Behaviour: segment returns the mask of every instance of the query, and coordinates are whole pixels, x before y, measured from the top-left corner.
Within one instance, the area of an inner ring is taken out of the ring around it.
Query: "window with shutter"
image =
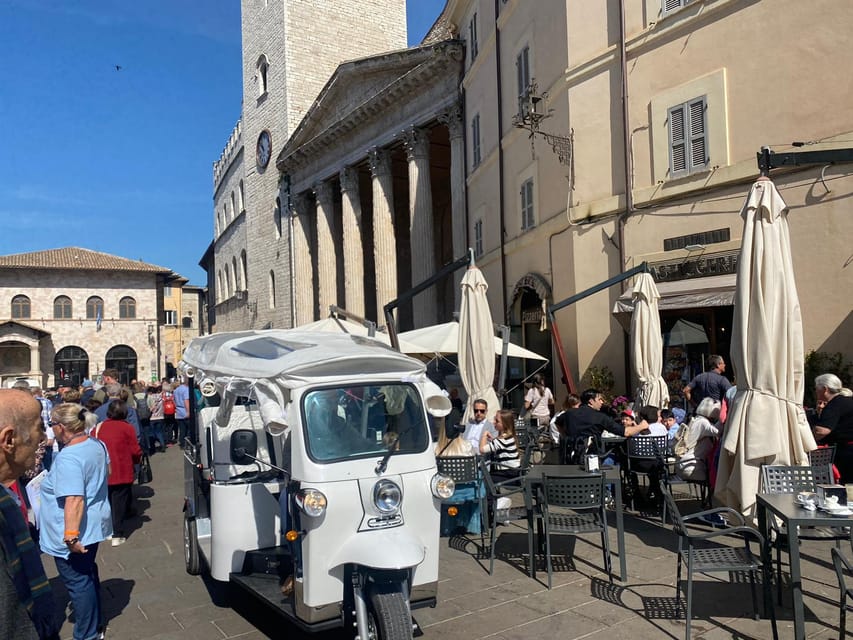
[[[688,4],[691,0],[662,0],[662,13],[665,15],[678,9]]]
[[[474,13],[469,23],[468,33],[469,31],[468,46],[470,53],[470,62],[472,65],[478,54],[478,39],[477,16],[477,12]]]
[[[478,114],[472,118],[471,127],[472,151],[472,168],[478,167],[481,162],[480,125],[480,115]]]
[[[705,96],[670,108],[668,114],[670,157],[670,173],[672,177],[689,174],[698,170],[704,169],[708,163],[707,121],[706,116],[707,104]]]
[[[475,257],[479,257],[483,255],[483,219],[478,219],[474,225],[474,249]]]
[[[517,72],[518,95],[519,103],[519,112],[522,116],[526,115],[527,109],[527,98],[531,81],[530,75],[529,54],[529,46],[525,46],[519,53],[516,60]]]
[[[533,188],[534,184],[532,177],[523,183],[520,190],[521,204],[521,224],[522,230],[527,230],[533,227],[535,223],[534,216]]]

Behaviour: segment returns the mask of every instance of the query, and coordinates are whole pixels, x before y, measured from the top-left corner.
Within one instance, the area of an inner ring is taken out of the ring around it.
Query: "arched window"
[[[238,212],[236,204],[236,198],[235,193],[233,190],[230,195],[231,205],[231,221],[237,216]]]
[[[235,291],[241,291],[246,288],[243,286],[242,279],[239,274],[238,265],[236,257],[232,257],[232,269],[234,276],[234,283]]]
[[[276,305],[275,277],[274,271],[273,273],[272,269],[269,273],[269,308],[274,309]]]
[[[247,261],[246,253],[245,249],[241,251],[240,261],[243,280],[243,284],[244,290],[248,290],[248,284]]]
[[[119,374],[118,382],[127,385],[132,380],[137,378],[137,354],[135,350],[126,345],[116,345],[109,349],[105,357],[105,364],[106,368],[113,368],[117,370]]]
[[[122,319],[136,319],[136,300],[132,297],[127,296],[120,299],[119,304],[119,317]]]
[[[274,217],[274,221],[276,233],[276,237],[280,239],[282,235],[282,224],[281,203],[280,198],[277,197],[275,202]]]
[[[268,87],[267,83],[268,79],[268,73],[269,65],[265,55],[261,55],[256,63],[257,71],[258,95],[262,96],[267,93]]]
[[[239,212],[242,213],[245,209],[245,204],[244,183],[241,179],[239,183],[238,194],[238,202]]]
[[[17,295],[12,298],[11,307],[11,317],[18,319],[27,319],[31,317],[30,299],[24,295]]]
[[[85,379],[89,377],[89,358],[87,352],[83,349],[77,346],[66,346],[58,350],[54,358],[54,376],[56,381],[66,378],[70,378],[75,385],[79,385]]]
[[[103,312],[104,304],[103,299],[97,296],[88,297],[86,304],[86,319],[97,319],[99,313],[103,318]]]
[[[72,300],[67,296],[57,296],[54,301],[54,319],[72,319]]]
[[[231,268],[229,264],[226,264],[225,268],[226,298],[230,298],[232,295],[232,285]]]

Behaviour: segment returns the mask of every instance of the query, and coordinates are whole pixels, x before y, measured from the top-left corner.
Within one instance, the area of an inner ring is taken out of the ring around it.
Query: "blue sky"
[[[0,123],[0,255],[72,246],[78,246],[168,267],[189,278],[193,284],[205,284],[204,273],[197,264],[212,237],[212,162],[218,157],[241,111],[240,0],[0,0]],[[442,10],[446,0],[408,0],[409,44],[418,43]]]

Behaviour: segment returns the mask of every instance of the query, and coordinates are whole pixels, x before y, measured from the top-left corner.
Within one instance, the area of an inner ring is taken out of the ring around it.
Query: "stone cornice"
[[[424,93],[424,86],[449,73],[457,75],[460,70],[464,56],[463,45],[457,41],[446,41],[429,47],[430,56],[391,82],[375,94],[354,107],[347,113],[337,119],[312,138],[292,148],[288,145],[282,151],[277,162],[278,170],[289,174],[297,170],[313,159],[323,150],[331,146],[348,133],[380,118],[389,110],[398,109],[400,104],[412,101],[412,96]]]

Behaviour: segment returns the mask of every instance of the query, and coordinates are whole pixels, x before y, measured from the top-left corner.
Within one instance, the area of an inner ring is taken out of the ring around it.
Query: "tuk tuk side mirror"
[[[254,459],[257,455],[257,435],[254,431],[246,429],[240,429],[233,431],[230,437],[230,455],[232,464],[241,465],[248,465],[253,463]]]

